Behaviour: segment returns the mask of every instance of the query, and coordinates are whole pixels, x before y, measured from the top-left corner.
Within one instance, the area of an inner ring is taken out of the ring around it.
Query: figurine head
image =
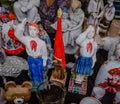
[[[36,23],[29,23],[29,33],[31,37],[38,37],[39,35],[38,36],[39,32],[39,25]]]
[[[68,17],[68,9],[67,8],[63,8],[62,11],[63,11],[62,18],[63,19],[69,18]]]
[[[5,86],[5,91],[6,89],[5,96],[6,100],[11,104],[27,104],[31,97],[32,83],[28,81],[23,82],[21,85],[15,85],[17,84],[13,81],[10,81],[6,83]]]
[[[110,4],[114,2],[114,0],[109,0],[107,1],[109,5]]]
[[[41,24],[39,27],[39,32],[40,36],[45,36],[47,33],[43,28]]]
[[[82,5],[80,1],[78,0],[72,0],[71,5],[71,9],[73,10],[77,10],[75,9],[81,8]]]
[[[95,32],[95,26],[93,25],[89,25],[86,31],[87,31],[87,38],[90,39],[94,38]]]

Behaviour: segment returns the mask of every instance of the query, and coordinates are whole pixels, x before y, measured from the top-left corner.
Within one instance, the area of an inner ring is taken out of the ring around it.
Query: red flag
[[[57,23],[57,27],[55,39],[54,46],[54,57],[59,60],[61,60],[61,64],[64,69],[66,69],[66,62],[65,58],[64,45],[62,37],[62,31],[61,18],[58,17]]]

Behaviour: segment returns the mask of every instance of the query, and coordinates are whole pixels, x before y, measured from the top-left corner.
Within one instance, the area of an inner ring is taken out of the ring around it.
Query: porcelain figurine
[[[11,12],[7,9],[3,7],[0,7],[0,20],[1,24],[0,28],[1,34],[1,43],[2,47],[6,53],[11,54],[18,54],[24,50],[24,46],[16,39],[14,35],[15,23],[16,18],[15,17],[12,12]]]
[[[23,83],[19,85],[17,84],[13,81],[10,81],[6,83],[4,87],[6,91],[5,92],[5,96],[4,94],[5,98],[9,104],[28,104],[29,101],[31,97],[32,83],[28,81],[24,81]]]
[[[20,41],[25,45],[25,48],[28,55],[28,60],[29,68],[32,78],[33,84],[37,84],[44,81],[44,74],[43,76],[44,69],[46,66],[46,62],[48,57],[46,44],[44,41],[39,38],[39,25],[35,23],[32,22],[28,24],[29,28],[28,31],[29,29],[29,35],[25,36],[24,36],[23,32],[24,33],[25,26],[27,21],[26,17],[19,25],[18,24],[15,31],[15,35],[19,40]]]
[[[61,9],[63,10],[62,19],[62,25],[63,39],[65,51],[65,53],[70,54],[74,54],[77,50],[78,48],[75,42],[75,40],[80,33],[81,33],[83,21],[84,21],[84,13],[81,8],[81,2],[78,0],[72,0],[72,1],[71,5],[70,10],[66,8]],[[55,23],[51,25],[55,30],[57,26],[57,22],[55,22]]]
[[[45,40],[45,42],[47,46],[48,59],[47,60],[47,69],[50,69],[54,67],[53,64],[53,56],[54,50],[53,50],[50,38],[46,31],[44,30],[42,26],[40,26],[40,37],[44,42]]]
[[[68,30],[67,30],[69,35],[68,39],[68,43],[66,47],[65,48],[65,53],[70,54],[75,54],[76,50],[77,52],[78,47],[75,41],[76,39],[79,35],[81,33],[84,20],[85,15],[82,9],[81,10],[82,5],[80,1],[78,0],[72,0],[71,7],[70,6],[70,11],[69,15],[70,15],[71,24],[73,24],[72,20],[73,21],[78,25],[73,25],[72,28],[68,28]]]
[[[102,48],[107,51],[108,51],[108,57],[112,56],[114,53],[116,46],[120,41],[120,35],[119,37],[120,31],[119,32],[120,29],[119,24],[120,26],[120,21],[118,20],[116,20],[114,19],[111,24],[109,30],[107,34],[108,34],[108,36],[101,38],[103,42],[103,44]]]
[[[66,81],[67,76],[66,69],[66,62],[64,49],[64,45],[62,37],[62,22],[61,18],[62,14],[63,13],[61,8],[59,8],[57,14],[58,17],[57,22],[57,27],[55,39],[54,48],[54,55],[53,59],[54,65],[54,70],[52,72],[50,80],[55,80],[61,82],[64,86]]]
[[[17,77],[22,71],[23,70],[28,70],[28,66],[27,62],[24,58],[16,56],[8,56],[5,54],[5,50],[3,48],[1,35],[0,37],[0,77],[1,75],[3,79],[3,83],[6,83],[6,77],[5,79],[6,76],[11,77]]]
[[[108,4],[106,4],[104,8],[101,12],[97,17],[98,18],[100,18],[96,32],[98,34],[102,37],[102,36],[106,36],[108,34],[106,34],[108,29],[110,25],[110,23],[113,19],[115,14],[115,10],[114,3],[113,5],[114,0],[107,0]]]
[[[40,0],[17,0],[16,3],[15,1],[13,6],[14,12],[19,22],[20,22],[25,18],[29,19],[28,20],[28,22],[39,22],[40,21],[40,17],[38,13],[38,9],[36,8],[38,8],[40,4]]]
[[[97,44],[94,38],[95,33],[95,29],[94,25],[89,25],[87,29],[82,33],[80,34],[76,40],[76,43],[79,45],[80,49],[79,48],[80,55],[77,59],[76,63],[75,64],[74,70],[76,74],[76,82],[80,82],[83,81],[84,76],[88,76],[91,75],[92,71],[92,69],[96,61],[96,54],[97,48]]]
[[[104,5],[103,0],[90,0],[88,6],[87,10],[88,10],[89,15],[88,20],[88,24],[94,24],[96,26],[98,22],[98,18],[97,17],[99,14],[102,9],[103,11]]]
[[[120,104],[120,42],[116,47],[116,49],[114,53],[115,53],[114,56],[109,57],[109,58],[100,68],[97,75],[95,82],[95,88],[94,86],[92,96],[96,97],[97,99],[101,100],[103,96],[104,96],[106,92],[110,92],[115,94],[114,103],[115,104]]]

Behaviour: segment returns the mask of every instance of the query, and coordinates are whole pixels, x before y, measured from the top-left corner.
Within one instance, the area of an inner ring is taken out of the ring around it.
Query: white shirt
[[[30,36],[25,36],[23,35],[24,29],[24,25],[23,24],[19,24],[16,28],[15,32],[15,36],[25,45],[27,54],[32,57],[34,58],[35,57],[42,57],[43,59],[43,65],[46,66],[47,54],[47,50],[46,45],[44,41],[37,37],[34,37],[34,38]],[[36,49],[33,49],[31,46],[31,41],[34,41],[36,44]]]

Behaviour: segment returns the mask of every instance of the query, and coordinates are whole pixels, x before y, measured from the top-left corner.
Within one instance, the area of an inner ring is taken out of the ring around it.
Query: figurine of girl
[[[28,55],[28,61],[29,67],[31,74],[33,82],[34,83],[36,84],[37,83],[43,82],[44,80],[44,74],[43,76],[44,67],[46,66],[47,56],[47,48],[45,42],[39,38],[39,25],[35,23],[32,23],[32,22],[28,24],[29,29],[27,30],[29,30],[29,34],[28,36],[24,36],[24,31],[26,23],[27,20],[25,19],[16,27],[15,34],[15,35],[19,40],[20,41],[25,45],[26,51]]]
[[[75,71],[77,75],[76,74],[76,78],[75,80],[79,82],[82,81],[83,76],[85,75],[89,76],[91,74],[92,70],[93,67],[96,61],[96,54],[97,48],[97,44],[94,38],[95,32],[95,27],[93,25],[89,25],[87,29],[85,30],[87,31],[85,31],[79,35],[77,39],[76,38],[76,43],[80,46],[80,50],[78,51],[80,51],[80,55],[77,60],[77,62],[76,62],[74,71]]]

